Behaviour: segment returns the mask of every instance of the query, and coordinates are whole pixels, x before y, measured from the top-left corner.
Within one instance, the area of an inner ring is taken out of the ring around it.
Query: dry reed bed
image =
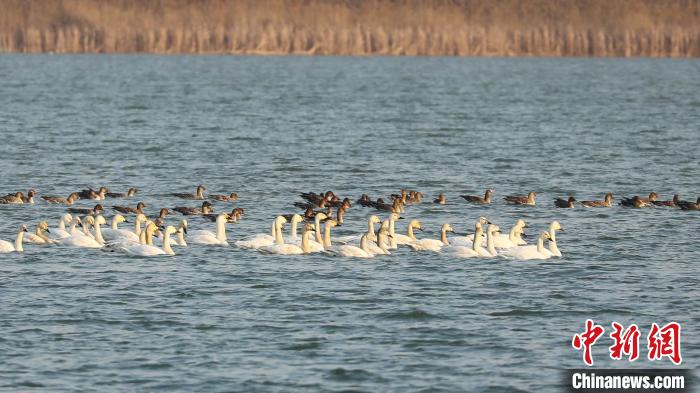
[[[145,52],[164,54],[185,53],[214,54],[422,55],[497,56],[642,56],[700,57],[700,0],[560,0],[500,0],[484,1],[450,0],[257,0],[153,0],[146,2],[131,0],[2,0],[4,13],[0,13],[0,52],[108,53]]]

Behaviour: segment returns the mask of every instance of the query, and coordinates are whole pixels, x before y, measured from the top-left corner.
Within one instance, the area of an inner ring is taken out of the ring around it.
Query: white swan
[[[285,240],[286,242],[296,244],[300,244],[301,240],[301,239],[298,238],[297,234],[298,230],[297,229],[298,223],[300,223],[304,220],[302,216],[298,214],[294,214],[291,218],[290,224],[291,222],[290,236],[288,236]]]
[[[268,254],[287,255],[307,254],[311,252],[310,243],[310,238],[314,232],[314,226],[310,224],[306,224],[302,235],[301,246],[294,244],[285,243],[282,236],[281,225],[277,231],[275,244],[259,248],[258,251]],[[282,218],[286,223],[286,220],[283,216]]]
[[[338,247],[326,251],[331,254],[344,257],[359,258],[371,258],[375,256],[369,251],[368,245],[368,234],[363,234],[360,239],[360,245],[359,247],[352,245],[342,245]]]
[[[368,218],[367,227],[367,233],[366,231],[368,241],[376,241],[375,224],[381,223],[380,218],[376,215],[372,215]],[[358,235],[354,235],[344,236],[336,238],[337,243],[346,244],[355,242],[359,242],[361,240],[362,234]]]
[[[398,248],[398,243],[396,239],[395,228],[395,224],[396,220],[400,219],[400,215],[397,213],[391,213],[388,218],[389,224],[389,241],[388,250],[394,250]]]
[[[391,253],[388,249],[390,236],[389,235],[389,223],[386,219],[382,224],[377,234],[376,241],[368,241],[368,248],[372,254],[377,255],[390,255]]]
[[[509,248],[521,245],[525,245],[528,243],[521,237],[524,233],[524,228],[528,228],[524,220],[519,219],[515,224],[507,235],[499,233],[494,235],[494,246],[497,248]],[[473,234],[467,236],[467,239],[473,241]]]
[[[541,259],[547,259],[551,257],[552,253],[544,247],[544,240],[551,240],[551,235],[546,231],[539,236],[536,245],[530,245],[514,247],[503,250],[500,254],[520,260]]]
[[[113,217],[110,228],[106,228],[102,231],[102,235],[105,240],[105,242],[110,243],[126,240],[133,242],[139,242],[139,235],[132,231],[124,229],[119,229],[117,224],[127,222],[124,216],[120,214],[118,214]],[[145,217],[143,214],[139,214],[136,219],[138,221],[137,224],[140,233],[140,227],[141,219]]]
[[[84,233],[77,232],[70,237],[62,240],[61,239],[61,244],[73,247],[92,248],[101,248],[104,244],[104,240],[101,233],[101,225],[107,224],[103,216],[99,215],[95,219],[91,216],[86,216],[83,223],[84,229],[89,232],[89,226],[92,225],[95,229],[95,234],[94,238]]]
[[[20,226],[15,239],[14,244],[10,242],[4,240],[0,240],[0,253],[19,252],[24,252],[23,246],[23,242],[24,234],[28,232],[26,226],[23,224]]]
[[[447,238],[447,233],[450,232],[454,232],[454,231],[451,225],[447,223],[444,223],[441,229],[441,239],[418,239],[408,244],[409,247],[416,251],[430,251],[439,252],[443,246],[449,245],[449,242]]]
[[[281,216],[275,218],[272,223],[271,228],[271,234],[267,234],[261,233],[247,237],[243,239],[239,240],[234,243],[237,247],[247,249],[257,249],[264,246],[268,246],[274,244],[277,224],[278,221]]]
[[[397,244],[406,245],[415,242],[417,239],[414,234],[414,230],[422,231],[422,227],[420,221],[414,219],[409,222],[407,229],[407,235],[399,234],[395,234],[393,235],[395,239]]]
[[[564,230],[560,223],[555,220],[550,224],[549,231],[550,236],[549,243],[549,250],[553,256],[560,257],[563,255],[558,248],[556,241],[556,237],[555,234],[557,230],[563,231]]]
[[[173,226],[169,226],[165,229],[162,248],[148,244],[126,244],[121,247],[121,251],[134,256],[143,256],[145,257],[163,255],[176,255],[171,246],[171,235],[182,230],[183,229],[177,229]],[[152,238],[153,234],[158,228],[154,223],[150,222],[146,227],[146,238]]]
[[[481,220],[476,222],[475,227],[474,241],[471,245],[471,247],[462,245],[451,245],[446,247],[449,252],[455,256],[461,258],[477,258],[482,256],[482,249],[481,245],[483,240],[483,231],[482,227]],[[463,239],[465,237],[460,237]]]
[[[471,247],[473,243],[474,234],[463,236],[458,236],[452,237],[448,239],[452,246],[458,246]],[[485,217],[482,216],[477,219],[477,223],[481,226],[486,225],[492,223]],[[483,237],[483,229],[482,232],[482,239]]]
[[[217,216],[216,223],[217,228],[216,233],[204,230],[192,231],[188,237],[190,243],[202,245],[217,245],[228,246],[229,244],[227,240],[225,225],[229,219],[229,215],[225,213],[222,213]]]
[[[490,258],[498,256],[495,246],[495,240],[500,234],[500,229],[497,225],[493,224],[489,224],[486,231],[487,247],[486,249],[480,248],[477,249],[481,256]]]
[[[71,236],[70,232],[66,230],[66,225],[70,225],[73,220],[72,214],[66,213],[62,217],[59,221],[58,227],[51,230],[51,236],[50,236],[53,240],[57,240],[64,239]]]
[[[188,223],[186,219],[182,219],[179,224],[177,228],[176,234],[176,238],[171,242],[171,246],[177,246],[186,247],[187,243],[185,239],[185,235],[187,234],[188,230]],[[164,238],[163,236],[155,238],[155,244],[161,246],[163,245]]]
[[[311,252],[321,252],[324,250],[323,243],[323,239],[321,235],[321,221],[329,218],[325,213],[317,213],[314,217],[314,231],[315,239],[309,239],[309,245]]]
[[[25,237],[24,241],[28,243],[39,244],[43,244],[43,245],[56,243],[57,241],[50,239],[45,233],[51,233],[47,221],[43,221],[38,224],[37,225],[35,233],[28,233]]]

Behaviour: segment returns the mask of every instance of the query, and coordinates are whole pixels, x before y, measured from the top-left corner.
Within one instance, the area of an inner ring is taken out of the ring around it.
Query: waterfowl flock
[[[560,222],[555,220],[537,236],[534,244],[528,244],[524,238],[527,225],[524,220],[517,220],[506,233],[484,216],[479,217],[462,232],[457,232],[451,223],[441,224],[438,239],[416,235],[425,229],[419,219],[408,220],[404,234],[397,230],[397,224],[408,206],[423,203],[423,192],[403,189],[385,199],[364,194],[355,202],[359,206],[377,211],[367,218],[366,231],[357,234],[333,237],[332,231],[346,222],[344,216],[353,204],[349,198],[341,198],[331,191],[320,193],[306,192],[299,195],[304,201],[292,203],[301,212],[276,215],[267,231],[229,241],[226,225],[238,222],[245,214],[244,208],[236,207],[229,212],[216,213],[212,202],[235,203],[239,198],[238,193],[205,195],[206,188],[200,184],[193,193],[171,193],[176,198],[202,201],[201,205],[161,208],[158,215],[149,217],[144,202],[107,206],[115,213],[108,222],[104,205],[109,198],[131,199],[140,191],[134,187],[125,192],[111,192],[107,187],[91,188],[70,193],[66,198],[55,196],[41,196],[40,201],[35,201],[37,190],[31,189],[26,193],[16,192],[0,197],[0,205],[15,205],[42,203],[66,205],[66,213],[61,216],[56,227],[51,229],[48,220],[41,220],[31,232],[25,223],[19,223],[15,238],[10,241],[0,239],[0,253],[23,252],[25,243],[40,246],[60,245],[81,248],[91,248],[137,256],[175,255],[175,248],[191,246],[232,246],[265,254],[290,255],[317,253],[350,258],[371,258],[382,255],[389,255],[401,246],[416,252],[436,252],[449,254],[457,258],[492,258],[501,257],[521,260],[544,259],[563,256],[557,244],[556,233],[564,229]],[[623,197],[619,202],[620,206],[632,208],[664,207],[685,210],[700,210],[700,197],[695,201],[683,201],[678,194],[669,200],[660,200],[657,193],[653,192],[647,197]],[[573,208],[578,204],[588,208],[613,208],[613,194],[608,192],[602,200],[577,201],[574,196],[554,199],[555,208]],[[537,193],[531,191],[526,194],[505,196],[503,200],[510,205],[535,206]],[[466,204],[492,205],[494,189],[487,189],[482,197],[478,195],[460,195]],[[186,217],[201,220],[210,230],[189,230]],[[101,201],[92,207],[72,206],[79,200]],[[444,205],[448,203],[447,195],[441,193],[433,200],[433,204]],[[180,213],[175,222],[167,223],[172,219],[171,212]],[[286,224],[290,226],[285,236]]]

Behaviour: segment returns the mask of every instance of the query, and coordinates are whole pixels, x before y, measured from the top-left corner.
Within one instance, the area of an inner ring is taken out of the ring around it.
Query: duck
[[[343,200],[337,199],[332,200],[327,204],[331,207],[335,207],[338,208],[343,206],[346,210],[350,208],[352,204],[349,198],[344,198]]]
[[[536,192],[529,192],[527,196],[521,196],[517,195],[507,196],[503,198],[510,204],[521,205],[525,205],[534,206],[535,202]]]
[[[325,193],[321,193],[317,194],[313,192],[305,192],[298,195],[307,201],[317,207],[325,207],[325,204],[332,201],[338,197],[331,191],[326,191]]]
[[[139,201],[137,205],[134,209],[134,207],[122,206],[116,205],[118,206],[112,206],[112,209],[118,212],[125,214],[145,214],[144,210],[142,210],[146,207],[147,207],[145,203]]]
[[[239,208],[234,208],[229,215],[228,223],[235,223],[239,220],[240,220],[243,214],[244,210],[245,209]],[[202,217],[212,222],[215,222],[217,217],[218,217],[218,214],[212,213],[208,213],[210,214],[202,214]]]
[[[408,197],[406,201],[403,201],[402,205],[409,204],[418,204],[422,202],[422,198],[424,197],[423,193],[418,191],[410,191]]]
[[[2,197],[0,197],[0,204],[23,204],[24,202],[24,194],[21,192],[17,192],[14,194],[8,194]]]
[[[120,247],[120,250],[127,254],[134,256],[140,256],[147,257],[163,255],[173,256],[175,253],[171,246],[171,235],[180,231],[173,226],[167,226],[164,231],[163,244],[162,248],[149,244],[125,244]],[[159,228],[151,221],[145,230],[146,238],[152,238],[154,233]]]
[[[57,242],[49,237],[45,233],[51,233],[48,222],[46,221],[42,221],[37,224],[35,233],[28,233],[25,237],[24,241],[28,243],[39,244],[53,244]]]
[[[228,195],[221,195],[217,194],[211,195],[208,197],[210,198],[217,201],[224,202],[236,202],[239,198],[237,193],[233,192]]]
[[[443,246],[448,246],[449,242],[447,238],[447,233],[451,233],[455,231],[449,223],[444,223],[441,228],[441,239],[418,239],[408,244],[409,247],[415,251],[430,251],[439,252]]]
[[[461,195],[461,197],[470,203],[486,205],[487,204],[491,204],[492,197],[494,190],[492,189],[486,189],[483,197],[478,196],[474,195]]]
[[[582,201],[580,202],[583,206],[588,207],[611,207],[612,205],[613,195],[609,192],[605,194],[604,200],[592,200]]]
[[[70,225],[73,220],[72,214],[66,213],[61,218],[59,221],[58,227],[51,231],[51,238],[54,240],[58,240],[66,238],[72,235],[66,230],[66,225]]]
[[[691,210],[700,210],[700,196],[695,203],[688,201],[679,201],[676,205],[682,210],[690,211]]]
[[[126,193],[120,193],[108,192],[104,195],[109,198],[128,198],[132,197],[137,194],[140,190],[132,187],[131,189],[130,187]]]
[[[658,194],[655,192],[651,192],[648,197],[649,198],[640,198],[642,202],[651,203],[655,202],[658,198]]]
[[[560,208],[574,208],[576,200],[573,196],[569,196],[569,198],[568,199],[556,198],[554,202],[555,207]]]
[[[650,202],[645,202],[643,199],[638,196],[633,196],[635,197],[629,198],[623,197],[621,201],[619,203],[620,206],[632,207],[637,208],[643,208],[651,206]]]
[[[80,199],[100,200],[104,200],[106,195],[109,191],[109,189],[105,187],[100,187],[98,191],[96,191],[91,188],[83,190],[78,192]]]
[[[40,197],[48,203],[55,204],[64,204],[69,206],[71,205],[80,198],[77,192],[73,192],[65,198],[54,196],[42,196]]]
[[[680,196],[677,194],[675,194],[672,200],[661,201],[657,200],[652,201],[652,202],[655,206],[659,206],[674,207],[680,202]]]
[[[188,237],[190,243],[204,245],[215,245],[228,246],[229,244],[227,240],[225,224],[229,218],[228,214],[222,213],[217,217],[216,224],[216,233],[210,231],[204,230],[192,231]]]
[[[0,253],[20,252],[24,251],[23,247],[23,243],[24,235],[28,232],[26,226],[23,224],[21,224],[17,233],[14,243],[9,242],[4,240],[0,240]]]
[[[405,189],[401,189],[400,192],[400,194],[391,194],[390,197],[391,198],[394,200],[398,199],[402,202],[400,203],[406,204],[408,200],[408,195],[409,197],[408,191]]]
[[[162,208],[159,210],[159,214],[152,219],[158,228],[163,227],[165,222],[165,217],[170,214],[170,210],[167,208]]]
[[[124,216],[120,214],[116,214],[112,219],[110,228],[106,228],[102,231],[102,235],[106,243],[112,243],[125,240],[133,242],[139,242],[139,234],[133,231],[118,228],[118,224],[128,222]],[[140,225],[145,216],[143,213],[137,215],[136,221],[140,231]]]
[[[362,194],[360,198],[357,201],[357,202],[360,206],[367,207],[371,207],[373,202],[371,199],[368,194]]]
[[[544,231],[539,237],[536,245],[530,245],[514,247],[503,251],[501,254],[512,258],[523,260],[540,259],[551,259],[552,253],[544,247],[544,241],[552,239],[548,231]]]
[[[444,205],[447,203],[447,199],[445,195],[441,193],[438,196],[433,202],[437,204]]]
[[[27,196],[22,196],[22,202],[24,203],[33,204],[34,202],[34,196],[38,195],[37,194],[36,190],[32,189],[31,189],[29,190],[28,191]]]
[[[202,185],[198,185],[196,189],[196,193],[193,194],[189,193],[174,193],[171,195],[178,197],[178,198],[194,200],[201,200],[205,199],[204,193],[207,189]]]
[[[475,238],[476,234],[472,234],[468,235],[456,236],[449,239],[450,245],[458,246],[471,247]],[[477,219],[475,224],[475,228],[482,228],[483,225],[492,224],[486,217],[482,216]],[[481,234],[483,239],[483,230],[481,230]]]
[[[27,203],[32,204],[34,203],[34,196],[36,196],[36,190],[30,188],[26,197],[22,192],[17,192],[13,194],[8,194],[0,198],[0,204],[23,204]]]
[[[91,215],[93,216],[101,214],[104,212],[104,207],[100,204],[96,204],[94,208],[79,208],[71,207],[67,209],[70,212],[75,214],[86,215]]]
[[[176,207],[172,209],[184,215],[208,215],[213,213],[212,204],[208,201],[203,201],[201,207],[202,208],[188,207]]]
[[[336,220],[338,225],[343,225],[344,223],[344,216],[347,210],[348,209],[344,206],[346,205],[342,205],[337,208],[335,219]]]
[[[394,199],[392,204],[388,204],[383,201],[380,197],[377,201],[372,203],[372,206],[379,211],[394,212],[400,213],[404,211],[401,199],[399,198]]]

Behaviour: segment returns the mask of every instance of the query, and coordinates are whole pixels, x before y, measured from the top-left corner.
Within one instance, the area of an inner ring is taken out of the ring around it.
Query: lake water
[[[700,353],[698,275],[700,214],[666,208],[554,209],[552,198],[600,199],[606,191],[618,198],[657,191],[666,200],[675,193],[694,201],[700,193],[700,61],[691,60],[272,57],[42,56],[4,55],[0,57],[0,193],[36,188],[42,194],[65,196],[74,190],[105,185],[119,192],[133,185],[144,190],[127,204],[145,201],[149,211],[194,203],[167,196],[171,192],[191,192],[201,182],[213,193],[239,192],[244,220],[228,227],[229,240],[267,231],[275,214],[294,212],[298,192],[331,190],[355,200],[363,193],[386,197],[402,188],[421,190],[427,197],[421,205],[409,206],[397,229],[403,232],[409,218],[421,218],[426,231],[418,235],[437,238],[440,224],[450,222],[460,232],[472,231],[474,219],[483,214],[506,230],[520,217],[529,223],[530,242],[556,218],[566,229],[556,236],[564,258],[544,261],[468,260],[404,249],[372,260],[343,259],[320,255],[273,257],[247,250],[194,246],[176,249],[176,257],[147,259],[89,250],[28,245],[24,254],[0,254],[0,391],[325,392],[456,392],[561,391],[561,369],[583,366],[580,352],[571,349],[571,340],[589,317],[608,329],[593,351],[596,367],[631,367],[628,362],[608,359],[610,322],[637,323],[643,332],[636,367],[669,367],[670,360],[646,361],[646,337],[651,323],[681,322],[683,367],[695,369]],[[0,206],[0,239],[12,239],[18,225],[50,218],[53,227],[65,208],[39,202],[30,206]],[[371,210],[354,204],[336,235],[360,233]],[[487,186],[495,189],[495,204],[485,207],[465,205],[459,194],[481,194]],[[539,191],[536,208],[505,206],[502,196]],[[429,203],[441,191],[449,198],[445,207]],[[190,228],[213,228],[212,224],[191,218]],[[217,212],[231,207],[217,202]]]

